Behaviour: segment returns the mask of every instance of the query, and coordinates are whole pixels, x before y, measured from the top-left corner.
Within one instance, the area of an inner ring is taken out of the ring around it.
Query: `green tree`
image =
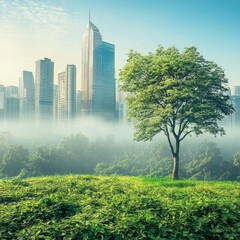
[[[240,168],[240,153],[239,152],[233,155],[233,165],[236,167]]]
[[[65,170],[62,168],[66,165],[64,165],[64,159],[62,158],[63,152],[60,150],[53,147],[41,146],[39,146],[39,147],[35,149],[30,157],[29,163],[28,167],[31,174],[34,176],[48,175],[65,173]]]
[[[198,135],[207,132],[215,135],[220,134],[224,134],[224,129],[218,126],[218,122],[223,119],[225,115],[231,114],[234,110],[232,105],[229,100],[227,82],[223,69],[213,62],[205,60],[200,54],[195,47],[186,48],[181,54],[175,47],[166,49],[159,47],[155,53],[150,53],[144,56],[137,52],[132,51],[129,53],[127,63],[120,72],[120,78],[123,90],[130,93],[128,99],[128,105],[129,109],[128,116],[134,119],[135,129],[135,140],[150,140],[157,134],[162,132],[166,135],[172,155],[174,164],[172,175],[172,179],[178,179],[179,159],[180,144],[186,137],[192,133]]]
[[[199,145],[199,148],[192,160],[188,165],[187,163],[186,169],[188,176],[199,180],[227,180],[229,167],[230,163],[223,160],[223,157],[221,152],[216,143],[212,142],[204,142]]]
[[[21,146],[12,146],[14,147],[9,147],[5,154],[4,154],[2,163],[1,167],[0,172],[3,176],[9,177],[13,177],[18,175],[22,169],[26,168],[27,165],[29,160],[29,155],[28,150],[24,148]]]

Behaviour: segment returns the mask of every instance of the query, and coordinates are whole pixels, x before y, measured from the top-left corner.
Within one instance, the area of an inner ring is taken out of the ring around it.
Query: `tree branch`
[[[165,134],[167,137],[168,141],[172,154],[173,156],[174,154],[174,148],[171,141],[169,133],[167,126],[165,128]]]
[[[181,129],[180,128],[180,132],[179,137],[183,132],[185,128],[186,128],[189,123],[187,120],[183,125]],[[183,121],[184,123],[184,120]]]
[[[161,104],[159,100],[152,94],[151,96],[153,97],[153,101],[154,99],[156,103],[157,104],[163,108],[164,108],[163,104]]]
[[[188,135],[192,132],[194,132],[194,130],[190,130],[192,131],[188,131],[186,134],[185,133],[183,137],[178,140],[181,141]]]

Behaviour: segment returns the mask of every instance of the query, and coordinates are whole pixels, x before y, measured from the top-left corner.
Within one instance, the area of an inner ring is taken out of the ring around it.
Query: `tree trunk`
[[[179,176],[178,177],[179,169],[179,158],[180,142],[178,137],[176,140],[176,150],[174,154],[173,152],[173,157],[174,165],[172,175],[172,179],[174,180],[178,180]]]
[[[179,163],[179,155],[177,152],[176,155],[175,153],[173,157],[174,165],[172,175],[172,179],[174,180],[178,180]]]

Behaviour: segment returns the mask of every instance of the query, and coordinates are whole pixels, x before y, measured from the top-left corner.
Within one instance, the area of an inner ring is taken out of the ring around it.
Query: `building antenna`
[[[89,24],[90,22],[90,9],[89,11]]]

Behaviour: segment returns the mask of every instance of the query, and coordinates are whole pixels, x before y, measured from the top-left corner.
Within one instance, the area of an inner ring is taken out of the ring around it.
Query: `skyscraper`
[[[78,90],[77,89],[76,98],[76,114],[79,118],[81,111],[81,107],[82,95],[82,91]]]
[[[3,85],[0,85],[0,120],[3,120],[4,118],[5,103],[5,99],[6,89]]]
[[[28,71],[22,71],[21,78],[20,76],[19,83],[19,94],[20,114],[20,118],[29,120],[33,118],[34,116],[34,96],[35,98],[34,82],[33,73]]]
[[[76,66],[74,65],[67,65],[66,70],[65,72],[62,72],[58,74],[58,118],[59,122],[63,122],[67,120],[71,120],[75,118],[76,116]]]
[[[53,116],[53,86],[54,68],[54,64],[50,59],[46,58],[43,59],[45,60],[38,60],[36,63],[35,85],[35,109],[36,119],[41,120],[52,120]]]
[[[5,110],[4,108],[5,119],[8,121],[18,120],[19,118],[19,98],[18,98],[14,96],[9,96],[11,97],[6,97],[5,100]]]
[[[240,86],[234,86],[233,89],[233,94],[231,95],[236,96],[240,96]]]
[[[235,95],[234,94],[231,98],[233,106],[235,110],[235,112],[230,116],[232,116],[233,126],[234,127],[239,127],[240,125],[240,96]]]
[[[16,86],[7,86],[6,89],[6,97],[8,98],[13,97],[14,98],[18,98],[18,87]]]
[[[67,89],[66,76],[65,78],[66,74],[65,72],[62,72],[58,74],[58,121],[60,122],[64,122],[67,118]]]
[[[76,66],[74,65],[67,65],[66,71],[67,89],[67,105],[68,119],[70,120],[75,118],[76,116]]]
[[[89,20],[85,34],[83,35],[82,44],[82,73],[81,80],[82,100],[81,102],[82,106],[81,111],[89,114],[98,116],[109,117],[113,117],[115,113],[115,80],[114,76],[115,56],[115,49],[114,45],[106,42],[102,41],[102,37],[100,33],[98,28]]]
[[[14,86],[7,86],[6,89],[5,102],[4,111],[5,119],[9,121],[14,120],[18,120],[19,118],[19,102],[18,91],[18,87]]]
[[[58,85],[54,84],[53,87],[53,120],[56,121],[57,121],[58,117]]]

